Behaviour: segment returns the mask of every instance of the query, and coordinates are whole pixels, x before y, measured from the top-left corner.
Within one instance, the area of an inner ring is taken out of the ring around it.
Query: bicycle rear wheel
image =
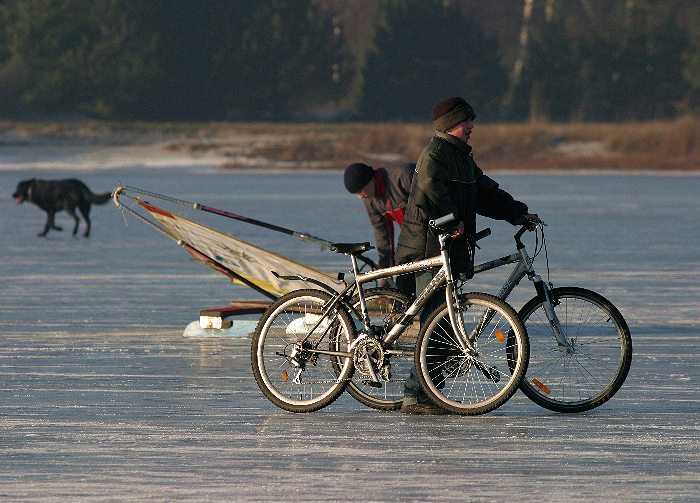
[[[318,290],[298,290],[287,294],[275,301],[262,316],[258,324],[252,341],[251,362],[257,384],[266,397],[280,408],[294,412],[308,412],[317,410],[330,404],[342,393],[353,375],[353,361],[349,354],[349,345],[355,337],[355,329],[351,317],[342,306],[324,316],[323,307],[333,299],[328,293]],[[340,356],[338,352],[347,353]]]
[[[388,380],[382,380],[382,388],[374,387],[364,382],[363,375],[359,372],[355,372],[353,379],[347,388],[348,393],[361,403],[370,407],[380,410],[396,410],[400,408],[403,400],[405,380],[413,365],[417,333],[417,322],[405,329],[399,338],[389,348],[384,348],[386,361],[390,366],[390,376]],[[392,288],[379,287],[366,290],[364,294],[371,322],[377,334],[382,337],[389,332],[396,322],[410,305],[410,299],[400,291]],[[359,308],[359,299],[354,298],[352,302],[354,307]]]
[[[521,390],[535,403],[552,411],[573,413],[589,410],[599,406],[611,398],[622,386],[630,368],[632,356],[632,343],[629,329],[623,317],[615,306],[601,295],[586,289],[574,287],[561,287],[552,290],[552,294],[557,303],[554,308],[564,333],[573,344],[573,350],[567,352],[565,348],[559,348],[539,297],[535,297],[523,306],[519,314],[528,332],[531,346],[530,361],[526,375],[521,384]]]
[[[461,296],[459,309],[466,334],[473,335],[473,351],[463,350],[454,334],[446,304],[442,304],[430,316],[418,335],[416,358],[416,372],[422,387],[433,401],[442,407],[458,414],[470,415],[483,414],[500,407],[515,393],[527,367],[529,349],[527,333],[515,311],[502,300],[490,295],[481,293],[469,293]]]

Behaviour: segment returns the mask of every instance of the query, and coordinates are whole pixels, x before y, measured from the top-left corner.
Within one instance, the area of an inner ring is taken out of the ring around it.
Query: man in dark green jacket
[[[453,213],[456,217],[458,237],[451,243],[450,257],[453,275],[465,274],[469,279],[473,273],[473,237],[476,231],[476,214],[507,221],[515,225],[538,221],[537,215],[529,214],[527,205],[515,200],[477,166],[472,155],[472,147],[468,144],[474,125],[475,114],[472,108],[462,97],[452,97],[440,101],[433,108],[434,136],[419,157],[396,250],[396,263],[401,264],[434,256],[440,254],[437,237],[428,226],[429,220]],[[413,370],[406,383],[402,413],[444,413],[445,411],[432,403],[423,393]],[[438,293],[432,297],[421,313],[421,324],[445,298]],[[416,274],[416,291],[421,292],[432,278],[430,271]]]

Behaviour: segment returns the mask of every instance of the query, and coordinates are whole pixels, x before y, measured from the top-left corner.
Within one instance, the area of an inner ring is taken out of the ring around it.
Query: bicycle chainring
[[[364,376],[371,376],[369,365],[373,363],[375,368],[384,368],[384,351],[379,341],[372,337],[367,337],[358,343],[355,347],[353,357],[355,368],[361,372]]]

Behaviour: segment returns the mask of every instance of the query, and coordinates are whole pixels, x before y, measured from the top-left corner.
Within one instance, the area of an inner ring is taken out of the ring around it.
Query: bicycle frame
[[[349,296],[357,289],[360,305],[360,316],[363,326],[363,330],[350,346],[348,352],[342,352],[314,348],[315,353],[346,357],[350,356],[353,349],[364,339],[374,335],[364,295],[362,285],[379,279],[431,269],[440,268],[431,281],[402,315],[382,341],[385,346],[389,346],[397,340],[435,292],[445,285],[448,311],[452,327],[457,335],[457,339],[463,351],[473,351],[473,343],[474,337],[465,333],[460,314],[456,308],[457,303],[449,300],[455,298],[455,290],[450,265],[447,243],[451,235],[440,233],[438,238],[440,245],[441,255],[409,263],[376,270],[360,274],[356,254],[350,253],[354,279],[341,293],[334,292],[335,298],[323,308],[326,313],[331,312],[340,303],[346,303]],[[319,327],[326,315],[315,322],[308,335],[299,343],[305,343],[310,334]]]
[[[532,265],[533,261],[529,256],[521,238],[527,228],[522,227],[515,236],[517,252],[513,254],[474,266],[474,275],[513,263],[517,264],[496,296],[505,300],[525,276],[532,282],[542,302],[547,317],[558,345],[560,349],[571,350],[571,344],[567,336],[560,328],[560,323],[553,307],[556,301],[551,297],[550,290],[546,285],[543,279],[537,274]],[[489,321],[486,317],[484,322]]]
[[[432,296],[437,291],[444,285],[446,289],[445,293],[450,321],[462,350],[467,351],[472,351],[474,337],[465,333],[459,312],[456,307],[454,281],[451,270],[447,245],[450,235],[441,233],[438,237],[441,255],[410,263],[361,274],[356,274],[355,280],[358,290],[362,292],[361,284],[387,277],[421,271],[441,267],[423,291],[419,293],[414,301],[397,321],[383,340],[385,345],[389,345],[395,341],[410,324]],[[359,294],[364,326],[370,327],[369,318],[363,295]],[[354,273],[357,273],[355,260],[353,260]]]

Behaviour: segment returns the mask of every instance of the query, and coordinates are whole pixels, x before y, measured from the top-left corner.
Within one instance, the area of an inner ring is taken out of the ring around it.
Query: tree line
[[[328,120],[425,121],[435,100],[451,95],[465,95],[483,120],[617,121],[661,119],[694,113],[700,100],[700,7],[692,0],[503,0],[496,2],[469,0],[0,0],[0,115],[7,118],[90,117],[110,119],[276,121]]]

